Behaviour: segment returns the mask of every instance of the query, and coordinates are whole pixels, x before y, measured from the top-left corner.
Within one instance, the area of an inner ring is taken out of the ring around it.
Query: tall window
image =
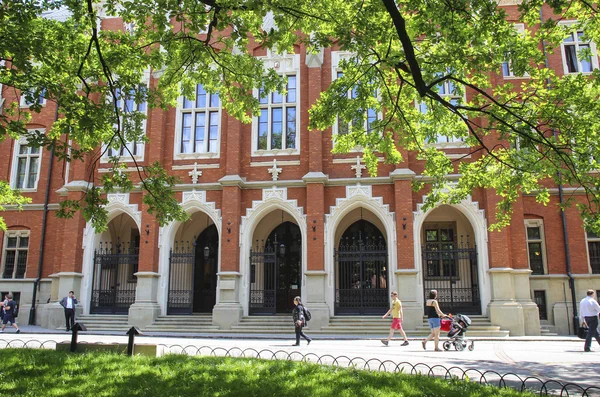
[[[592,274],[600,274],[600,236],[590,231],[587,231],[588,253],[590,266]]]
[[[32,190],[37,189],[37,185],[40,173],[41,153],[40,148],[38,147],[29,146],[26,140],[21,139],[15,143],[13,160],[12,187],[15,189],[26,190],[30,189]]]
[[[274,92],[262,98],[263,90],[259,90],[260,115],[258,117],[256,150],[275,150],[296,149],[297,145],[297,79],[296,75],[287,75],[286,94]]]
[[[545,267],[546,263],[545,254],[545,246],[543,226],[543,222],[540,220],[526,220],[525,225],[526,225],[527,247],[528,252],[529,266],[532,271],[532,274],[537,275],[541,275],[545,274]]]
[[[215,153],[219,151],[218,144],[220,120],[220,111],[219,113],[220,102],[219,95],[215,93],[207,93],[202,84],[197,84],[196,89],[196,97],[195,101],[189,99],[185,97],[183,99],[181,113],[181,120],[179,134],[180,141],[179,148],[179,153],[183,154],[188,153]]]
[[[463,101],[463,96],[458,94],[455,86],[453,82],[448,80],[446,80],[437,86],[438,94],[447,101],[453,105],[457,105]],[[465,138],[461,137],[451,137],[440,134],[438,134],[435,138],[427,140],[429,144],[435,144],[463,143]],[[429,111],[427,104],[423,102],[419,102],[419,108],[420,112],[424,114]]]
[[[515,75],[513,69],[512,71],[512,66],[510,60],[508,60],[510,54],[506,54],[506,59],[507,59],[502,65],[502,74],[504,78],[509,78],[522,77],[529,76],[526,74],[523,76]],[[515,30],[522,36],[526,35],[525,34],[525,29],[524,24],[518,23],[514,25]]]
[[[131,113],[138,112],[146,115],[147,111],[147,104],[145,98],[146,85],[141,85],[136,88],[142,93],[143,100],[136,99],[136,90],[134,89],[124,92],[119,88],[116,89],[117,105],[121,114],[120,125],[121,123],[121,133],[126,137],[128,129],[134,127],[130,120]],[[144,142],[131,141],[127,141],[117,149],[113,148],[109,148],[107,152],[107,157],[120,156],[139,158],[143,157]],[[146,119],[142,124],[142,128],[145,133]]]
[[[25,277],[29,243],[29,237],[28,232],[9,232],[6,233],[3,257],[4,259],[2,274],[2,278],[12,278],[21,279]]]
[[[20,107],[29,107],[33,105],[39,104],[45,107],[46,101],[46,89],[44,88],[38,91],[31,89],[26,92],[22,92],[20,100]]]
[[[372,130],[372,126],[373,122],[377,120],[378,117],[376,109],[370,108],[364,112],[365,119],[362,128],[368,133]],[[337,125],[337,133],[341,135],[347,134],[352,126],[354,127],[358,126],[359,120],[357,119],[349,123],[341,122],[338,116]],[[354,88],[349,90],[347,94],[348,98],[356,98],[357,94],[356,89]],[[337,78],[341,78],[344,72],[338,71],[337,74]],[[376,93],[373,94],[376,96]]]
[[[563,58],[564,73],[583,73],[592,72],[593,69],[598,67],[596,49],[594,43],[584,38],[584,34],[582,30],[578,30],[569,33],[562,43],[561,47]]]

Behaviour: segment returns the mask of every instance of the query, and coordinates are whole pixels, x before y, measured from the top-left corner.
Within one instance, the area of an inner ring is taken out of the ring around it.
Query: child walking
[[[398,298],[397,292],[395,291],[391,293],[392,301],[390,309],[386,313],[382,318],[385,319],[391,312],[392,316],[392,323],[390,328],[390,332],[387,340],[384,339],[380,341],[387,346],[394,334],[395,330],[399,330],[403,337],[404,341],[401,346],[405,346],[409,344],[405,333],[402,327],[402,321],[403,315],[401,302]]]

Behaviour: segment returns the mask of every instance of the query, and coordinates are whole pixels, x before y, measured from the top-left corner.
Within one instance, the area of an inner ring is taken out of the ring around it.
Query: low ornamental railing
[[[514,373],[501,374],[492,370],[483,371],[473,368],[464,369],[455,366],[448,368],[441,365],[430,365],[423,363],[398,362],[374,358],[352,357],[348,356],[318,355],[314,353],[303,353],[296,350],[292,351],[233,347],[231,348],[173,344],[175,345],[157,344],[157,355],[174,354],[182,354],[193,356],[248,358],[295,361],[346,368],[435,377],[446,379],[457,379],[502,388],[510,388],[520,391],[527,391],[535,393],[540,396],[583,397],[600,397],[600,387],[579,385],[574,383],[555,380],[545,380],[534,376],[522,377]],[[45,341],[12,339],[14,340],[0,340],[0,349],[7,348],[20,348],[55,349],[57,343],[64,342],[51,340]],[[108,345],[112,343],[93,342],[87,344]]]

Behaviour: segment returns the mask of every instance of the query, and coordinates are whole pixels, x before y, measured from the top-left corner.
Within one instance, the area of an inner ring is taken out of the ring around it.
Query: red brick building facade
[[[198,88],[196,100],[180,99],[178,107],[166,111],[135,104],[139,110],[147,112],[146,131],[150,144],[131,143],[130,148],[141,166],[157,161],[184,182],[176,187],[178,198],[191,220],[162,227],[146,211],[140,190],[108,196],[109,229],[100,235],[79,215],[72,219],[58,219],[55,215],[61,200],[80,198],[88,184],[92,162],[67,164],[53,159],[48,151],[38,152],[22,141],[6,140],[0,144],[4,156],[0,160],[0,176],[33,200],[20,212],[10,207],[3,214],[9,230],[0,234],[2,261],[0,291],[12,292],[20,303],[20,321],[24,323],[32,305],[34,282],[40,276],[35,305],[35,323],[55,329],[63,324],[58,300],[74,289],[83,314],[128,314],[129,323],[146,328],[160,315],[208,312],[217,327],[228,330],[244,316],[289,313],[292,296],[300,295],[313,312],[312,327],[327,326],[332,316],[385,314],[390,292],[397,289],[404,308],[406,330],[422,324],[424,295],[430,288],[439,290],[442,310],[484,315],[514,335],[539,335],[541,321],[564,335],[572,330],[572,308],[566,252],[568,246],[576,299],[581,299],[588,288],[600,290],[600,239],[586,232],[575,207],[566,210],[567,243],[558,204],[558,188],[552,188],[551,204],[545,207],[526,194],[518,200],[510,227],[490,233],[487,228],[494,220],[494,208],[499,199],[492,190],[473,190],[471,198],[457,205],[443,205],[429,211],[421,210],[426,191],[412,192],[411,182],[422,175],[423,165],[414,154],[403,151],[405,162],[395,165],[379,164],[377,177],[369,176],[360,161],[360,150],[344,155],[332,155],[332,136],[340,126],[323,131],[308,131],[308,109],[337,76],[339,60],[348,54],[328,49],[319,54],[307,55],[304,47],[297,47],[294,54],[274,55],[257,48],[253,55],[264,57],[266,66],[288,76],[288,93],[284,96],[271,95],[262,106],[264,111],[249,124],[243,124],[222,111],[219,98]],[[548,56],[549,66],[560,74],[599,67],[596,51],[591,65],[567,65],[564,47]],[[28,127],[48,130],[56,117],[56,106],[49,101]],[[471,151],[461,142],[440,138],[436,144],[451,158],[462,157]],[[19,92],[4,86],[2,94],[6,104],[19,99]],[[494,77],[495,81],[516,80],[508,66]],[[96,179],[109,170],[108,163],[101,159],[94,171]],[[102,29],[120,28],[120,20],[105,18]],[[160,76],[149,72],[143,84],[155,85]],[[49,192],[45,233],[42,234],[45,196]],[[516,4],[505,7],[515,17]]]

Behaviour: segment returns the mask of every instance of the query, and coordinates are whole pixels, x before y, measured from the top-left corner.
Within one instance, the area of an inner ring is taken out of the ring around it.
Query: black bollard
[[[127,351],[127,355],[131,356],[133,355],[134,343],[134,339],[136,335],[142,335],[142,332],[137,327],[133,326],[127,331],[127,333],[125,334],[129,335]]]
[[[77,348],[77,342],[78,332],[79,330],[83,331],[87,331],[87,330],[83,323],[76,322],[71,329],[72,330],[71,351],[72,352],[76,352]]]

